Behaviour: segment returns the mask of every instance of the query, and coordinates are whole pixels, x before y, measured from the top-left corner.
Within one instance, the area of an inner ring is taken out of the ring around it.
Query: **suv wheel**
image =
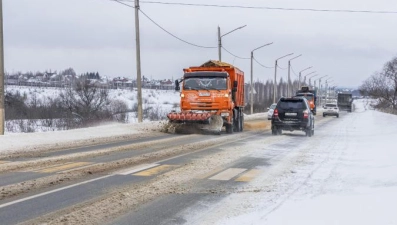
[[[307,129],[306,132],[306,136],[311,137],[312,135],[312,130],[311,129]]]
[[[276,127],[272,127],[271,132],[272,130],[272,135],[277,135],[277,128]]]

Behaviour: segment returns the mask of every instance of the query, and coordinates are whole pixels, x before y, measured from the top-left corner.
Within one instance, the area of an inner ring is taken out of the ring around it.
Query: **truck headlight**
[[[226,94],[223,96],[228,98],[229,96],[229,94]]]
[[[180,97],[183,98],[186,96],[182,93],[181,95],[180,93]]]

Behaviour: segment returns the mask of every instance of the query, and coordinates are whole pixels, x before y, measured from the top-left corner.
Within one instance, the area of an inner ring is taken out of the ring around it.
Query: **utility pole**
[[[302,89],[301,88],[301,74],[302,72],[311,68],[313,67],[311,66],[309,67],[308,67],[304,69],[299,72],[299,77],[298,90]]]
[[[287,91],[287,97],[291,97],[290,95],[291,91],[290,93],[291,81],[290,76],[291,62],[292,60],[297,58],[303,55],[301,54],[293,58],[291,58],[288,62],[288,76]]]
[[[137,90],[138,110],[138,121],[140,124],[143,120],[142,95],[142,88],[141,73],[141,69],[140,50],[140,43],[139,24],[139,0],[135,0],[135,22],[136,42],[136,58],[137,78]]]
[[[242,26],[241,26],[234,29],[222,35],[221,34],[220,28],[218,25],[218,53],[219,61],[221,61],[221,55],[222,41],[222,37],[227,35],[239,29],[241,29],[245,27],[246,25]]]
[[[254,92],[253,84],[254,86],[253,81],[253,64],[254,54],[253,56],[254,51],[266,46],[273,44],[273,42],[271,42],[256,48],[251,51],[251,55],[250,59],[251,63],[251,74],[250,74],[251,76],[250,85],[251,83],[250,88],[250,110],[251,116],[253,113],[253,103],[254,105],[253,96],[253,90]]]
[[[278,58],[278,59],[275,60],[275,69],[274,78],[274,82],[273,86],[274,84],[273,99],[273,103],[276,103],[277,86],[277,74],[278,60],[294,54],[295,53],[292,53],[288,54]]]
[[[0,0],[0,135],[4,135],[5,127],[5,113],[4,94],[5,91],[4,86],[4,53],[3,34],[3,17],[2,0]]]
[[[220,63],[221,61],[221,50],[222,46],[221,39],[221,33],[219,25],[218,28],[218,55]]]

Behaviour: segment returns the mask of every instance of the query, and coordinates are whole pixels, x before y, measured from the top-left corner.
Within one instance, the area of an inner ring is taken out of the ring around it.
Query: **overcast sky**
[[[385,62],[397,55],[397,14],[340,13],[229,8],[199,7],[141,3],[141,10],[166,29],[178,37],[198,45],[217,47],[217,28],[219,24],[222,35],[242,25],[248,26],[223,37],[222,41],[225,48],[241,57],[249,57],[251,50],[270,42],[274,44],[255,51],[255,58],[265,66],[274,66],[275,59],[290,53],[303,56],[291,61],[295,73],[309,66],[314,68],[305,72],[317,71],[319,75],[312,79],[328,74],[338,86],[358,86],[373,73],[380,70]],[[3,0],[5,57],[5,67],[8,72],[16,71],[61,70],[72,66],[78,74],[90,71],[97,71],[102,75],[113,77],[120,76],[136,78],[134,9],[109,0]],[[188,45],[178,40],[161,30],[140,13],[142,75],[159,79],[172,78],[176,79],[182,75],[182,68],[201,64],[210,59],[218,59],[218,50],[214,48],[199,48]],[[397,4],[391,0],[305,0],[301,1],[287,0],[162,0],[169,2],[297,8],[371,10],[397,11]],[[222,60],[235,65],[245,72],[247,84],[250,79],[250,60],[236,58],[222,50]],[[267,80],[274,78],[274,69],[267,69],[254,62],[254,80]],[[278,77],[287,78],[287,70],[277,69]],[[287,68],[288,58],[279,60],[280,67]]]

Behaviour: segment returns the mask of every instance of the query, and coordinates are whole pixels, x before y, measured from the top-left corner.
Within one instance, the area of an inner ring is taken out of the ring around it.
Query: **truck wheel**
[[[234,127],[234,120],[232,116],[232,120],[230,124],[227,123],[225,126],[226,130],[226,133],[230,134],[233,133]]]
[[[241,127],[240,125],[241,129],[240,131],[243,132],[244,128],[244,116],[243,112],[240,112],[240,121]]]

